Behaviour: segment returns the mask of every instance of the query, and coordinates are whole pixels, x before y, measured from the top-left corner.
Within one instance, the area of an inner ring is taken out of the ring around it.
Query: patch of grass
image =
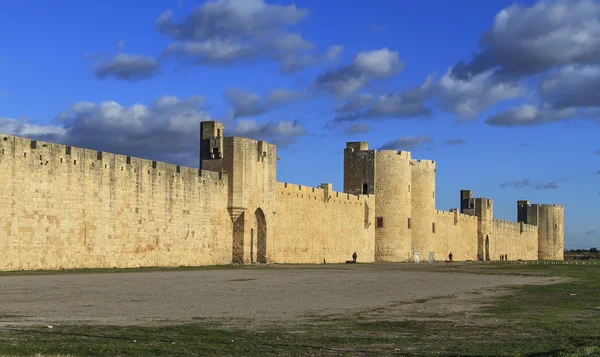
[[[218,327],[198,318],[198,323],[164,327],[66,326],[61,326],[50,329],[0,329],[0,356],[33,356],[37,353],[47,356],[63,355],[82,356],[280,356],[358,356],[404,355],[419,356],[526,356],[535,357],[558,356],[600,356],[600,266],[493,264],[478,265],[472,264],[438,269],[442,271],[470,274],[509,274],[554,276],[562,279],[559,284],[520,286],[507,295],[485,300],[486,305],[475,313],[443,315],[434,312],[392,319],[380,308],[371,310],[376,319],[367,319],[362,314],[341,316],[337,314],[317,316],[307,325],[296,329],[274,327],[267,331],[249,330],[235,330]],[[426,309],[430,300],[413,301]]]

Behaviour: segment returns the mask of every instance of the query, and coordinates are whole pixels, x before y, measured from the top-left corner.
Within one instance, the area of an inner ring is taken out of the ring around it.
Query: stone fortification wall
[[[374,222],[375,212],[374,208],[375,200],[374,196],[360,195],[355,195],[332,191],[330,184],[320,188],[314,188],[284,183],[277,183],[277,190],[276,211],[273,217],[273,236],[270,247],[270,261],[277,263],[340,263],[350,260],[353,252],[357,252],[359,262],[375,262],[375,239]]]
[[[434,247],[435,259],[440,261],[448,259],[448,254],[451,252],[455,261],[477,260],[478,245],[477,236],[478,220],[476,216],[461,214],[456,211],[447,211],[435,210],[436,231],[434,235]]]
[[[227,209],[227,175],[203,171],[200,177],[198,170],[135,158],[25,139],[6,135],[0,135],[0,251],[0,270],[35,269],[54,269],[199,265],[226,264],[231,262],[232,240],[232,224]]]
[[[516,260],[520,259],[527,260],[537,260],[538,255],[538,227],[521,222],[520,223],[496,219],[492,219],[492,234],[490,237],[490,256],[491,260],[500,260],[500,255],[507,255],[508,260]]]

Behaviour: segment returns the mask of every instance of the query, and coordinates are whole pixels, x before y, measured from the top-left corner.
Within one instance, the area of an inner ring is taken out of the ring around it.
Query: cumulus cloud
[[[353,135],[364,134],[369,132],[373,129],[367,124],[363,123],[352,123],[347,129],[346,127],[345,133],[349,135]]]
[[[247,119],[241,119],[236,121],[232,130],[232,135],[249,137],[254,139],[267,141],[280,147],[284,147],[292,144],[298,139],[306,134],[305,129],[296,121],[290,121],[284,120],[277,122],[270,121],[268,122],[260,123],[255,120]]]
[[[574,116],[577,112],[574,108],[558,109],[545,109],[530,105],[522,105],[515,108],[511,108],[490,117],[485,120],[486,124],[494,126],[512,127],[523,126],[530,126],[546,124],[568,119]]]
[[[390,141],[381,146],[380,150],[412,150],[417,149],[427,144],[432,143],[432,138],[428,136],[419,136],[417,137],[408,136],[400,138],[393,141]]]
[[[303,94],[299,92],[287,90],[281,88],[271,91],[265,98],[261,98],[258,94],[250,92],[237,88],[228,88],[225,92],[225,96],[233,108],[230,117],[235,118],[261,115],[280,106],[303,98]]]
[[[599,107],[600,105],[600,74],[600,66],[567,66],[546,77],[540,84],[540,92],[541,100],[546,104],[554,108],[589,107]]]
[[[66,129],[66,135],[58,141],[70,145],[117,153],[190,166],[197,166],[199,145],[197,140],[200,121],[212,119],[203,108],[204,97],[194,96],[182,99],[171,96],[165,96],[156,100],[149,105],[135,104],[127,107],[113,101],[107,101],[96,104],[87,102],[77,103],[57,115],[55,121]]]
[[[597,64],[600,60],[600,3],[590,0],[549,0],[538,2],[529,8],[516,5],[505,8],[496,15],[492,27],[483,33],[480,39],[480,50],[469,63],[460,62],[453,69],[452,73],[462,78],[492,70],[500,77],[521,77],[541,73],[558,66]]]
[[[0,133],[18,136],[29,137],[33,137],[39,140],[51,140],[57,138],[63,138],[67,131],[62,126],[54,125],[39,125],[30,123],[24,119],[19,119],[0,117]]]
[[[182,99],[171,96],[165,96],[156,100],[149,105],[137,104],[125,106],[113,101],[107,101],[99,103],[83,102],[76,103],[57,115],[53,123],[49,125],[38,125],[19,120],[4,118],[0,120],[0,132],[47,141],[97,150],[116,153],[187,166],[197,167],[199,151],[199,126],[201,121],[212,120],[204,107],[204,97],[192,96]],[[303,130],[298,123],[284,121],[259,124],[253,121],[240,122],[236,127],[226,135],[238,133],[257,139],[266,140],[273,139],[273,143],[285,145],[291,143],[303,134]]]
[[[522,180],[503,183],[500,186],[500,188],[533,188],[537,190],[556,189],[558,188],[558,183],[564,181],[568,181],[570,178],[564,178],[548,182],[536,182],[526,178],[520,179]]]
[[[434,87],[433,94],[440,104],[441,108],[446,111],[454,113],[461,119],[471,119],[475,117],[483,110],[502,101],[510,100],[523,96],[526,91],[525,87],[517,81],[504,81],[494,78],[491,71],[487,71],[465,78],[454,76],[451,72],[447,72]]]
[[[335,110],[339,113],[352,113],[357,112],[363,110],[370,104],[374,101],[373,95],[366,94],[359,94],[354,96],[350,98],[340,107]]]
[[[334,45],[329,47],[325,53],[304,53],[300,54],[295,52],[291,52],[286,54],[281,57],[280,66],[283,73],[294,73],[314,65],[317,65],[324,62],[337,62],[345,46],[339,45]]]
[[[431,74],[418,86],[402,91],[390,93],[375,99],[371,96],[364,94],[354,95],[348,98],[342,107],[337,109],[338,115],[334,120],[335,122],[352,121],[362,119],[403,118],[428,117],[434,113],[430,106],[437,104],[440,110],[456,114],[459,120],[473,119],[483,110],[500,102],[514,99],[523,96],[526,91],[525,87],[516,81],[503,81],[493,78],[492,72],[485,72],[462,80],[448,72],[438,80]]]
[[[158,62],[154,57],[120,53],[113,58],[108,60],[99,62],[94,69],[94,73],[98,79],[104,79],[108,77],[112,77],[123,80],[134,81],[147,78],[153,76],[158,72],[159,66]]]
[[[456,139],[452,139],[446,140],[442,143],[445,145],[450,146],[465,145],[466,143],[467,142],[463,139],[457,138]]]
[[[366,94],[361,94],[350,97],[342,107],[337,110],[338,114],[334,119],[334,123],[349,122],[360,120],[377,120],[399,118],[427,117],[432,114],[432,110],[426,106],[425,102],[430,95],[431,78],[429,78],[418,87],[399,92],[386,94],[375,99],[371,96]]]
[[[388,79],[403,70],[404,64],[399,57],[398,52],[389,50],[388,48],[383,48],[378,50],[363,52],[356,54],[351,64],[335,70],[328,71],[318,76],[315,81],[316,87],[329,92],[337,96],[346,96],[354,93],[367,85],[370,81]]]
[[[340,51],[339,47],[330,48],[324,55],[315,54],[315,45],[305,39],[298,33],[288,31],[288,28],[296,25],[308,16],[308,10],[299,8],[292,4],[286,6],[266,3],[262,0],[215,0],[206,2],[194,10],[180,22],[176,21],[172,10],[168,10],[161,14],[154,23],[160,33],[169,37],[173,40],[167,47],[165,54],[190,58],[197,64],[225,65],[240,62],[251,62],[266,58],[280,61],[282,72],[293,72],[320,61],[336,57]]]

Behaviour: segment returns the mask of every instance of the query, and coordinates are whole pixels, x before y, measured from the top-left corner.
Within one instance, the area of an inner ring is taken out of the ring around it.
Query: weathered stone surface
[[[201,265],[240,263],[344,263],[357,251],[359,262],[412,261],[416,252],[424,262],[432,253],[436,260],[445,260],[451,251],[455,260],[498,260],[503,253],[510,259],[563,259],[564,237],[564,207],[557,205],[530,205],[528,201],[518,201],[518,223],[494,220],[492,199],[472,197],[471,191],[461,190],[461,211],[447,212],[435,210],[435,162],[427,160],[412,160],[409,152],[369,150],[367,142],[348,143],[344,153],[344,193],[333,191],[330,183],[315,188],[276,182],[276,147],[265,142],[239,137],[225,137],[223,124],[212,122],[202,122],[200,164],[202,170],[0,134],[0,270]]]

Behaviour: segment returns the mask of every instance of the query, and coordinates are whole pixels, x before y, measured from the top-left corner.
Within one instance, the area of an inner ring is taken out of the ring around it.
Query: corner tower
[[[562,205],[552,204],[554,205],[545,204],[539,205],[538,232],[538,259],[543,260],[564,260],[564,208]]]
[[[537,226],[538,230],[538,260],[564,260],[564,208],[562,205],[542,204],[531,204],[527,201],[517,201],[517,220],[524,223]]]
[[[377,151],[368,149],[368,144],[363,142],[348,142],[344,154],[344,192],[354,194],[375,194],[375,260],[381,262],[393,262],[408,261],[411,256],[411,196],[410,191],[411,179],[410,152],[387,150]]]

